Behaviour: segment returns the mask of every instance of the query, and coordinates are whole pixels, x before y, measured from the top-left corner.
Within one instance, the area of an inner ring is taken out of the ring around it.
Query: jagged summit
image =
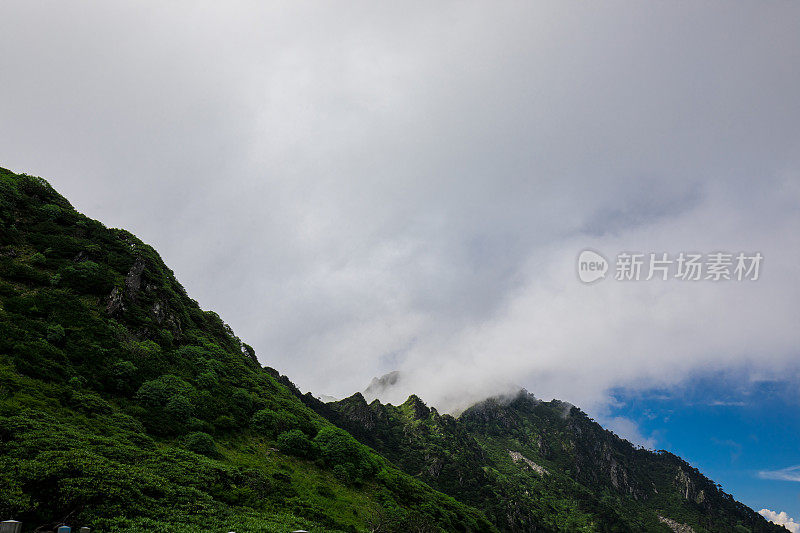
[[[414,420],[422,420],[431,415],[432,411],[418,396],[412,394],[408,398],[400,407]]]

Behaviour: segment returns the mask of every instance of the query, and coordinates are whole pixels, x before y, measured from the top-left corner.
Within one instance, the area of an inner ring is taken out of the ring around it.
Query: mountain
[[[252,347],[240,341],[216,313],[199,309],[154,250],[125,230],[111,229],[80,214],[43,179],[1,170],[0,175],[0,517],[22,520],[26,531],[63,524],[92,527],[93,531],[289,531],[300,528],[315,531],[498,531],[481,512],[435,490],[401,470],[304,405],[288,380],[259,365]]]
[[[488,399],[462,412],[458,418],[440,414],[413,395],[401,405],[381,404],[377,399],[368,404],[360,392],[339,402],[307,404],[403,469],[438,490],[485,511],[489,519],[503,531],[590,531],[763,532],[784,530],[737,501],[683,460],[665,451],[654,452],[636,447],[601,427],[578,408],[560,401],[542,402],[524,390],[512,397]]]
[[[43,179],[0,169],[0,516],[22,520],[26,531],[50,529],[62,523],[104,532],[287,531],[300,528],[318,532],[673,531],[784,531],[739,503],[677,456],[638,449],[603,429],[575,407],[561,402],[542,402],[527,394],[485,400],[455,417],[439,413],[414,395],[400,406],[369,402],[360,394],[327,404],[300,390],[276,370],[260,365],[253,349],[239,339],[217,314],[199,308],[153,249],[125,230],[111,229],[80,214]],[[377,380],[373,392],[393,382]]]

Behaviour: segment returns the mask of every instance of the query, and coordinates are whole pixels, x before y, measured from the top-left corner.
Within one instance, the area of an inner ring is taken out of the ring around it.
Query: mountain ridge
[[[762,531],[782,530],[734,499],[684,460],[664,450],[652,451],[634,445],[603,428],[578,408],[561,400],[543,401],[521,388],[517,395],[489,398],[466,409],[459,416],[441,415],[413,394],[399,407],[374,400],[368,404],[360,392],[342,400],[321,405],[310,402],[310,406],[405,470],[441,491],[483,509],[501,529],[511,531],[538,531],[557,530],[561,525],[548,519],[544,514],[525,513],[513,507],[531,494],[528,490],[523,497],[514,489],[514,477],[486,476],[487,466],[494,471],[508,470],[510,465],[526,466],[529,473],[524,480],[532,486],[540,479],[559,476],[557,489],[564,498],[583,502],[588,515],[614,522],[619,531],[656,530],[659,525],[670,528],[687,526],[693,531]],[[475,459],[457,461],[462,468],[455,477],[445,475],[457,451]],[[497,490],[488,495],[482,494],[476,487],[489,485]],[[537,502],[527,501],[527,509],[543,508]],[[453,446],[442,448],[442,432]],[[464,483],[464,478],[476,478],[475,487]],[[631,514],[625,506],[638,509]]]

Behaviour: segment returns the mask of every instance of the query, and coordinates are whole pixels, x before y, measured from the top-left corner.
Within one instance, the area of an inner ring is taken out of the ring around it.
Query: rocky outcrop
[[[182,335],[182,326],[180,318],[169,307],[166,296],[162,294],[155,285],[143,283],[143,278],[146,268],[146,262],[142,256],[136,256],[124,280],[124,288],[114,287],[106,300],[106,313],[110,316],[117,316],[127,311],[130,305],[147,305],[149,313],[155,323],[170,331],[174,339],[180,339]],[[148,336],[143,332],[138,332],[139,336]]]
[[[683,524],[669,518],[659,516],[659,521],[663,523],[669,527],[674,533],[695,533],[694,529],[687,524]]]
[[[123,312],[125,308],[123,300],[123,291],[118,288],[119,287],[114,287],[111,292],[107,300],[106,308],[106,312],[109,316],[113,316],[118,313]]]
[[[125,297],[131,301],[136,302],[138,293],[141,287],[141,281],[145,266],[145,262],[141,257],[137,257],[126,276],[124,282],[124,291],[118,287],[114,287],[107,299],[106,311],[109,316],[113,316],[126,311],[125,301]],[[161,309],[155,309],[156,315]],[[75,261],[80,259],[76,256]]]
[[[142,257],[138,256],[135,260],[128,273],[125,279],[125,288],[127,296],[133,301],[136,301],[138,293],[141,287],[142,277],[145,267],[145,263]]]
[[[339,404],[342,413],[346,415],[347,419],[368,431],[374,430],[382,423],[386,422],[388,418],[381,404],[376,401],[371,404],[367,404],[366,400],[361,393],[356,393],[350,397],[340,401]]]
[[[523,456],[521,453],[510,450],[507,450],[511,458],[515,463],[522,462],[529,467],[535,472],[541,476],[549,474],[548,470],[529,459]]]

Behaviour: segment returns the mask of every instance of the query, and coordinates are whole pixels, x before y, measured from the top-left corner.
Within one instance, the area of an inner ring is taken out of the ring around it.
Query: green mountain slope
[[[304,405],[277,374],[258,365],[253,349],[239,340],[217,314],[199,309],[154,250],[124,230],[110,229],[80,214],[44,180],[0,169],[0,517],[24,521],[25,530],[62,523],[91,526],[95,531],[289,531],[300,527],[314,531],[496,531],[481,512],[435,490],[397,468]]]
[[[307,404],[414,476],[437,489],[485,511],[488,517],[503,531],[678,531],[683,524],[696,532],[752,532],[785,531],[738,502],[680,458],[668,453],[639,449],[600,426],[575,407],[559,401],[541,402],[523,390],[514,398],[486,400],[462,413],[458,418],[439,414],[413,395],[400,406],[367,403],[361,394],[327,405],[305,398]]]

